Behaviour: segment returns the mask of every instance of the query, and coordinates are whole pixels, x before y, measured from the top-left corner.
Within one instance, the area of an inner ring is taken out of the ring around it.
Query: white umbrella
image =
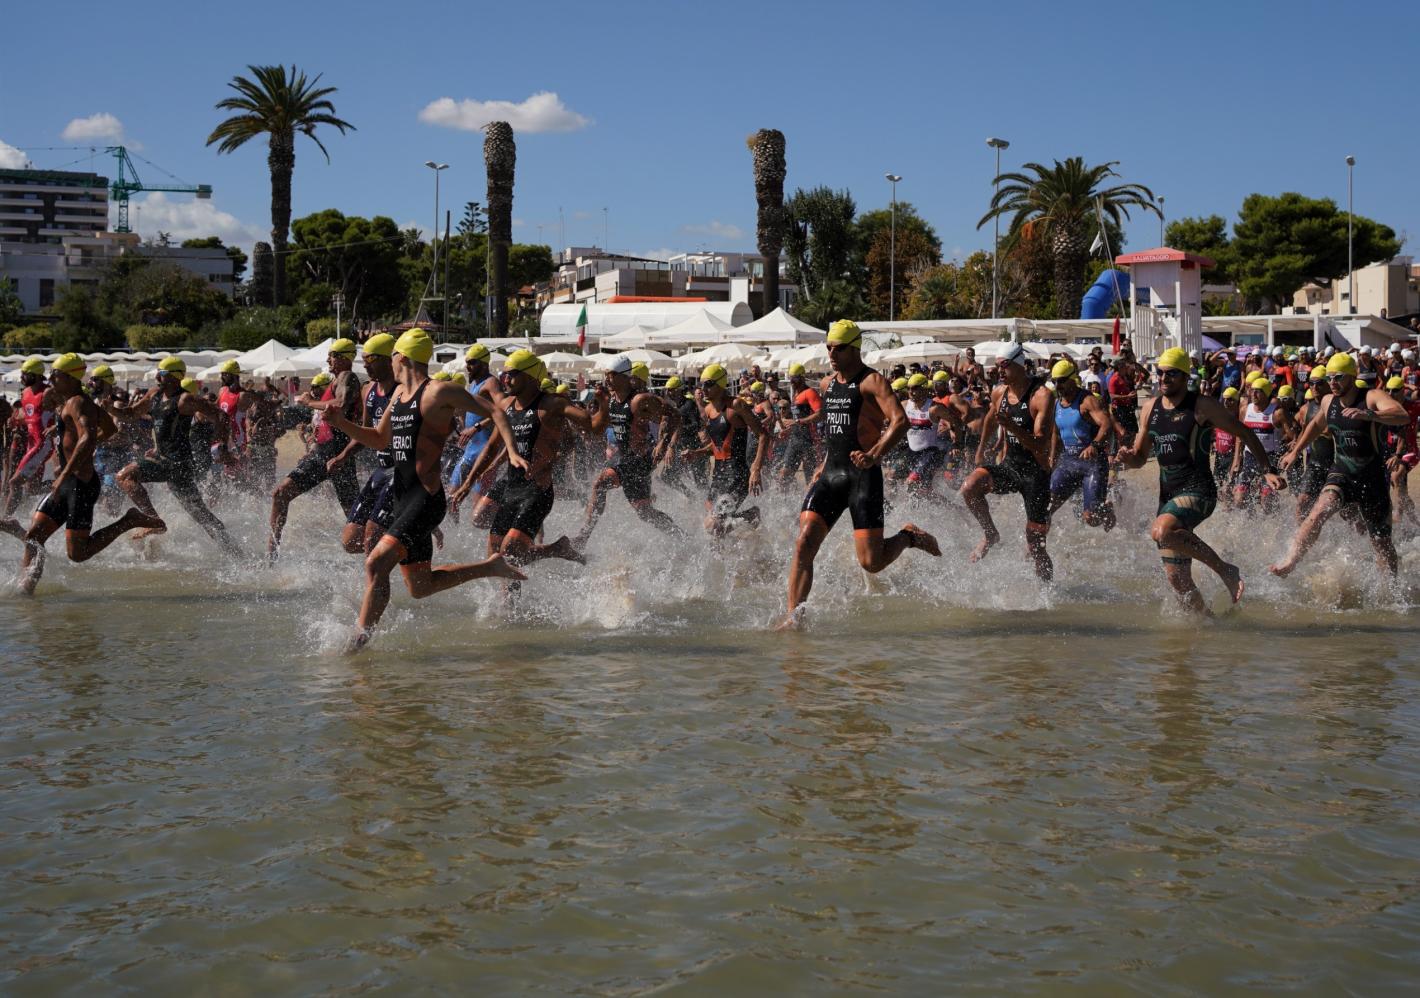
[[[308,378],[313,377],[325,369],[324,364],[307,361],[299,361],[292,357],[288,357],[283,359],[257,366],[251,372],[252,376],[259,378],[268,378],[289,377]]]
[[[947,360],[962,353],[961,349],[942,342],[927,341],[914,343],[893,349],[875,352],[875,360],[869,365],[901,363],[905,364]]]
[[[601,338],[599,345],[603,351],[610,350],[614,351],[624,349],[645,347],[648,330],[639,325],[634,325],[615,333]]]
[[[794,363],[802,363],[808,373],[825,373],[830,370],[828,354],[826,344],[817,344],[812,346],[796,349],[777,362],[778,368],[786,370]]]
[[[683,356],[676,361],[677,368],[683,372],[698,371],[713,363],[720,363],[728,369],[734,367],[748,367],[760,355],[758,350],[745,344],[729,343],[721,343],[703,350]]]
[[[564,374],[586,373],[595,369],[597,361],[594,357],[564,352],[553,352],[540,357],[549,371]]]

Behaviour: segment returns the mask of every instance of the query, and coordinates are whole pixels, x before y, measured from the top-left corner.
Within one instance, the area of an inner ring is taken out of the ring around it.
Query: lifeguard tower
[[[1202,348],[1201,271],[1215,263],[1207,257],[1165,247],[1117,256],[1115,264],[1129,268],[1132,287],[1129,326],[1131,339],[1136,353],[1142,357],[1156,356],[1167,348],[1177,346],[1190,351]]]

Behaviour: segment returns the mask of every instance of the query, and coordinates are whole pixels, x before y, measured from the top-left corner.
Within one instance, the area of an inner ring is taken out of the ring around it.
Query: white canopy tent
[[[678,358],[675,363],[678,370],[683,373],[697,372],[712,364],[718,363],[731,370],[750,366],[760,355],[760,351],[748,345],[723,343]]]
[[[825,343],[820,343],[811,346],[803,347],[790,352],[777,361],[777,367],[782,370],[787,370],[792,364],[799,363],[804,365],[806,372],[811,373],[827,373],[830,369],[827,347]]]
[[[676,361],[668,355],[659,351],[642,349],[624,350],[619,356],[625,356],[633,363],[645,363],[653,373],[668,373],[677,370]]]
[[[571,374],[586,373],[592,371],[596,365],[596,358],[565,352],[553,352],[539,357],[546,365],[549,372],[560,374]]]
[[[256,348],[241,354],[236,357],[243,371],[250,371],[262,365],[273,363],[293,355],[297,351],[273,339],[267,341]],[[134,355],[136,359],[142,355]]]
[[[614,352],[627,349],[642,348],[646,346],[646,337],[650,331],[639,325],[634,325],[626,329],[602,338],[599,345],[603,351]]]
[[[287,377],[310,378],[326,369],[324,362],[317,363],[309,360],[301,360],[293,355],[276,361],[260,365],[252,369],[252,376],[259,378],[283,378]]]
[[[931,341],[923,341],[884,351],[877,351],[872,365],[924,363],[950,360],[964,352],[959,348],[943,342]]]
[[[739,342],[763,344],[784,344],[807,345],[824,340],[826,332],[792,316],[782,308],[776,308],[759,319],[746,325],[736,327],[724,337],[727,342]]]
[[[663,344],[683,344],[689,346],[701,346],[717,344],[725,342],[725,334],[734,327],[704,310],[676,325],[646,335],[646,345],[654,347]]]

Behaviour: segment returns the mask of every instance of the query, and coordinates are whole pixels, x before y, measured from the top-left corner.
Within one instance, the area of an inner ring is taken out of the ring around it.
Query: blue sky
[[[1346,202],[1346,154],[1356,155],[1356,210],[1420,239],[1420,130],[1413,121],[1420,73],[1392,42],[1420,35],[1420,5],[1413,2],[1118,4],[799,3],[642,5],[301,2],[222,5],[151,2],[128,8],[116,27],[109,4],[20,5],[5,17],[9,36],[35,43],[8,46],[0,68],[0,164],[14,161],[20,148],[40,167],[94,168],[111,176],[112,159],[42,146],[107,145],[118,133],[148,159],[189,182],[213,185],[212,202],[156,194],[137,216],[142,233],[217,234],[246,246],[270,228],[264,143],[222,157],[204,145],[229,80],[249,63],[293,62],[338,87],[337,109],[358,131],[325,136],[330,165],[310,141],[299,139],[293,201],[296,216],[329,207],[429,227],[434,213],[429,158],[452,164],[441,181],[444,207],[485,199],[480,134],[448,125],[477,120],[480,102],[508,101],[530,128],[518,134],[515,239],[557,245],[560,206],[568,245],[602,244],[604,206],[613,250],[653,254],[698,248],[753,249],[754,200],[746,136],[759,127],[779,127],[787,136],[788,188],[825,184],[851,190],[861,210],[888,204],[887,171],[904,176],[898,192],[936,227],[948,256],[989,245],[989,232],[974,229],[989,199],[993,162],[986,136],[1010,139],[1002,168],[1079,154],[1092,162],[1119,159],[1121,175],[1165,195],[1168,217],[1218,213],[1232,220],[1246,193],[1293,190]],[[1126,227],[1130,248],[1158,243],[1153,216]],[[140,163],[145,181],[163,176]]]

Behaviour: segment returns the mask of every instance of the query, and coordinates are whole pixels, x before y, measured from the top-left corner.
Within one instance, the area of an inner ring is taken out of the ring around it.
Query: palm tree
[[[786,176],[785,141],[783,133],[776,129],[761,129],[748,138],[747,143],[752,155],[757,208],[757,248],[765,260],[762,301],[762,311],[767,314],[779,305],[779,259],[785,235],[784,181]]]
[[[506,337],[508,328],[507,304],[508,292],[508,253],[512,238],[512,210],[516,152],[513,130],[506,121],[493,121],[485,127],[484,155],[487,179],[487,221],[490,257],[489,290],[492,302],[492,337]]]
[[[1072,157],[1049,168],[1037,163],[1024,163],[1023,172],[1002,173],[995,181],[998,187],[987,214],[978,222],[978,229],[997,216],[1012,215],[1005,243],[1010,246],[1029,224],[1034,235],[1047,241],[1054,262],[1054,293],[1058,318],[1078,318],[1091,236],[1099,226],[1094,214],[1096,202],[1107,221],[1120,225],[1120,217],[1129,218],[1128,208],[1133,206],[1160,213],[1151,190],[1139,184],[1125,184],[1099,189],[1102,180],[1119,175],[1113,169],[1118,161],[1087,167],[1081,157]]]
[[[205,141],[208,146],[218,142],[218,153],[230,153],[262,134],[269,135],[268,163],[271,179],[272,240],[274,257],[271,304],[278,306],[285,301],[286,259],[291,212],[291,182],[295,159],[295,136],[298,131],[314,141],[329,161],[329,153],[314,132],[317,125],[329,125],[344,133],[355,126],[335,116],[335,107],[327,97],[335,92],[335,87],[319,87],[320,75],[311,80],[295,67],[248,65],[251,77],[236,76],[227,85],[239,95],[216,103],[217,110],[238,112],[219,124]]]

